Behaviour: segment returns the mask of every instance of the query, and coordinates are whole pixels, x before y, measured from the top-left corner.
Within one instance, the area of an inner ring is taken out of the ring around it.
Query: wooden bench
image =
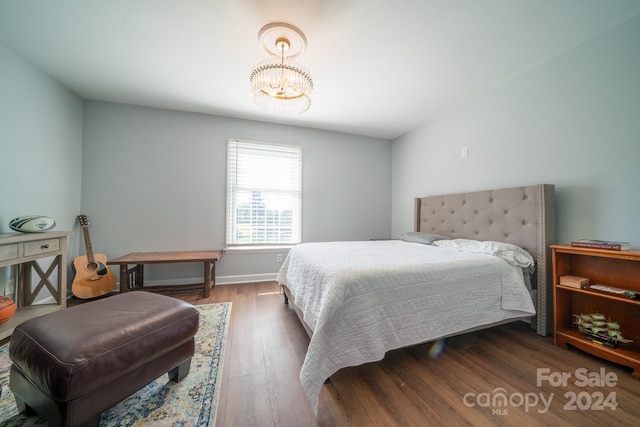
[[[132,290],[144,290],[158,292],[163,292],[193,290],[202,290],[205,298],[210,297],[210,291],[215,285],[215,263],[222,257],[222,251],[177,251],[173,252],[139,252],[131,253],[107,262],[108,265],[119,265],[120,273],[120,292],[123,293]],[[204,280],[203,284],[187,285],[144,286],[144,264],[151,264],[176,263],[191,263],[194,262],[200,262],[204,263]],[[130,269],[129,265],[136,265]]]

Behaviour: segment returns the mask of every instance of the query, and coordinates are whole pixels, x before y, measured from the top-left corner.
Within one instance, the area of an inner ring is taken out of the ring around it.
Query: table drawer
[[[60,248],[59,243],[59,239],[45,239],[47,240],[42,240],[24,243],[24,256],[31,256],[46,253],[59,251]]]
[[[0,246],[0,261],[5,261],[14,259],[18,258],[18,244],[12,244],[8,245],[4,245]]]

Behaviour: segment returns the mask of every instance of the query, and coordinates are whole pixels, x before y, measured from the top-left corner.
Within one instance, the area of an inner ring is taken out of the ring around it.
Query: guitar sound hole
[[[98,266],[98,264],[94,262],[92,263],[87,264],[87,269],[92,271],[97,270]]]

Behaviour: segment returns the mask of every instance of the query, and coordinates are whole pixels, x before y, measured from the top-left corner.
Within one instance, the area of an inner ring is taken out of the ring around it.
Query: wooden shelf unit
[[[554,342],[557,347],[569,345],[604,359],[633,368],[633,377],[640,378],[640,300],[587,288],[582,289],[559,285],[559,277],[565,275],[588,277],[590,285],[598,284],[640,292],[640,251],[617,251],[575,247],[564,245],[552,245],[553,284],[554,296]],[[598,313],[619,324],[623,337],[634,341],[611,348],[585,339],[573,323],[573,315],[587,314]]]
[[[17,307],[16,313],[5,323],[0,326],[0,340],[9,337],[17,325],[31,318],[66,308],[67,290],[67,239],[71,232],[63,231],[37,233],[14,233],[0,234],[0,267],[18,266],[17,282],[15,299]],[[38,261],[50,257],[54,258],[46,269],[42,268]],[[53,298],[53,303],[43,303],[37,298],[46,299],[47,295]],[[33,279],[38,279],[36,286],[32,288]]]

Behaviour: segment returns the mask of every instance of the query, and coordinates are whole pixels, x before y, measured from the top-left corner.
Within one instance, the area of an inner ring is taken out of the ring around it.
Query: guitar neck
[[[82,226],[83,230],[84,240],[85,240],[86,252],[88,263],[94,263],[94,257],[89,233],[88,228],[88,226],[84,225]]]

